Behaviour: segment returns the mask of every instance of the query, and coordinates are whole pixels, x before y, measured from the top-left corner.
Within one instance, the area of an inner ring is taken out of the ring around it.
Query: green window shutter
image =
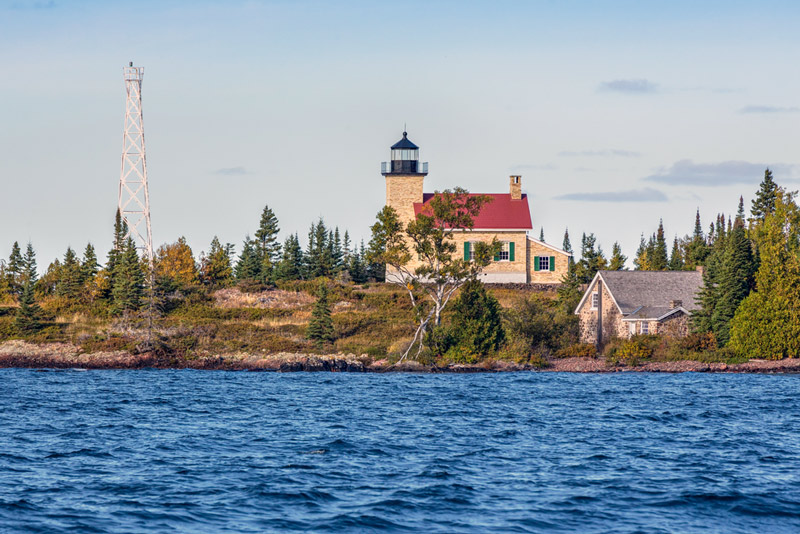
[[[533,261],[534,267],[534,271],[538,271],[540,270],[539,265],[539,258],[538,256],[534,256]]]
[[[464,259],[465,261],[469,261],[470,257],[470,242],[466,241],[465,243],[464,241]]]
[[[515,260],[515,244],[513,241],[509,243],[509,260],[512,262],[516,261]]]
[[[549,270],[551,271],[555,271],[555,258],[554,256],[550,256],[549,261]]]

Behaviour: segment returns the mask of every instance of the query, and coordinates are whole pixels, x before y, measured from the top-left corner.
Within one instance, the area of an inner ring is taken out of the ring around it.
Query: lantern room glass
[[[392,149],[391,159],[394,161],[418,161],[418,149]]]

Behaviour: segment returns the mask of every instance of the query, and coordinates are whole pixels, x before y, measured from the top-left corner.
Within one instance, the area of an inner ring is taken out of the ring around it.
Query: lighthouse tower
[[[382,173],[386,181],[386,205],[394,208],[403,224],[414,220],[414,204],[423,202],[423,185],[424,179],[428,172],[428,162],[419,162],[419,147],[408,139],[407,132],[403,132],[403,138],[391,146],[391,162],[382,162]]]

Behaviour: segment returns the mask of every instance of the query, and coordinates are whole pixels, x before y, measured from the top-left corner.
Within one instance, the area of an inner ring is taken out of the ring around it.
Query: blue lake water
[[[800,533],[800,375],[621,374],[591,375],[536,373],[457,375],[203,372],[199,371],[47,371],[0,369],[0,532],[498,532],[663,533],[682,532]]]

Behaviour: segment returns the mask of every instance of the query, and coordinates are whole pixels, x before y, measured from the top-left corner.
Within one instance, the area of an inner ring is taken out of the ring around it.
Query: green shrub
[[[592,358],[596,358],[598,354],[596,346],[590,343],[576,343],[558,350],[555,354],[556,357],[561,358],[575,357]]]
[[[639,365],[643,361],[651,358],[654,352],[654,346],[659,343],[658,337],[653,335],[641,335],[626,339],[615,339],[608,343],[605,349],[606,362],[611,365],[621,364],[631,366]]]

